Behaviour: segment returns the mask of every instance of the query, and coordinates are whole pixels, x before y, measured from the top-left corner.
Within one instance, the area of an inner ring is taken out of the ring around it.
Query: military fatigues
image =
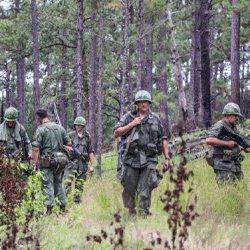
[[[70,152],[70,161],[66,170],[65,171],[64,179],[66,180],[65,185],[66,193],[68,194],[71,190],[72,182],[75,177],[75,188],[82,192],[83,188],[83,181],[86,181],[87,173],[88,168],[89,154],[94,151],[89,133],[85,130],[81,138],[76,131],[69,133],[69,136],[76,147],[82,154],[84,156],[85,160],[82,159],[82,157],[73,152]],[[78,194],[76,197],[75,195],[75,202],[79,202],[80,198]]]
[[[121,182],[124,188],[123,193],[123,202],[125,207],[129,208],[130,213],[135,213],[135,196],[137,191],[140,200],[140,208],[142,213],[149,214],[149,210],[151,202],[151,191],[158,186],[158,181],[155,169],[158,162],[157,155],[157,149],[162,148],[162,140],[167,139],[164,134],[162,126],[158,116],[156,114],[149,111],[148,115],[142,120],[141,124],[136,127],[134,135],[129,146],[128,151],[123,162],[123,169],[122,180]],[[129,112],[122,117],[122,119],[115,125],[114,130],[125,126],[134,120],[135,117]],[[127,139],[132,134],[133,129],[127,133]],[[138,112],[135,116],[139,116]]]
[[[45,164],[43,160],[46,155],[52,156],[53,153],[58,152],[62,150],[63,145],[67,144],[70,140],[70,139],[65,130],[62,126],[56,124],[56,123],[48,121],[40,125],[36,131],[35,137],[35,141],[33,143],[33,147],[39,147],[42,160],[41,166],[41,170],[43,173],[42,188],[46,197],[45,204],[46,206],[50,206],[54,204],[54,198],[57,196],[61,204],[61,206],[65,206],[67,202],[65,193],[62,187],[62,178],[63,172],[54,172],[50,165]]]
[[[0,143],[4,142],[5,140],[5,148],[6,154],[7,156],[12,158],[16,156],[20,150],[23,151],[22,147],[22,143],[26,150],[26,153],[31,155],[32,153],[32,148],[31,143],[24,127],[17,121],[16,122],[15,127],[8,127],[5,121],[0,125]]]
[[[228,180],[234,181],[237,179],[241,180],[243,178],[243,174],[241,168],[242,155],[241,155],[239,146],[234,146],[233,148],[225,147],[214,147],[213,150],[214,164],[213,166],[216,177],[219,183],[221,183],[224,181],[230,181]],[[221,140],[228,141],[232,140],[229,136],[225,135],[221,136],[220,133],[221,129],[224,125],[224,123],[228,124],[231,128],[233,132],[238,134],[238,132],[235,126],[231,126],[224,120],[220,121],[213,125],[208,134],[208,137],[213,137],[217,138]]]

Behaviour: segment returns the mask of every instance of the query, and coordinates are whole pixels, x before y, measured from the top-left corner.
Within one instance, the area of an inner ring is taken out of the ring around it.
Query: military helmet
[[[136,105],[137,101],[150,101],[148,102],[152,103],[151,96],[149,92],[145,90],[140,90],[142,91],[138,91],[135,96],[135,103]]]
[[[18,118],[18,111],[17,109],[13,107],[8,107],[10,108],[7,108],[4,115],[4,119],[7,121],[16,121]]]
[[[238,105],[234,103],[229,103],[227,104],[226,104],[223,110],[222,114],[225,115],[235,115],[244,116],[240,113],[240,109]]]
[[[86,124],[86,120],[84,119],[85,118],[80,116],[76,118],[74,122],[74,125],[80,125],[85,126]]]

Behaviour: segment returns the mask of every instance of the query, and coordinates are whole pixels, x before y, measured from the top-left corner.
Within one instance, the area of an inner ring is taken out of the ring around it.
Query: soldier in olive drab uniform
[[[6,110],[4,116],[4,122],[0,124],[0,143],[4,143],[5,151],[6,155],[11,158],[13,158],[22,154],[23,155],[29,159],[31,159],[32,150],[32,146],[28,136],[24,127],[17,121],[18,117],[18,111],[15,107],[11,107],[7,109]],[[22,151],[26,151],[26,156],[25,153],[25,152]],[[25,160],[27,159],[23,159],[21,160]],[[21,152],[21,154],[18,153]]]
[[[124,188],[122,195],[124,206],[129,209],[129,214],[131,215],[135,214],[135,198],[137,192],[140,200],[140,214],[145,215],[150,215],[151,195],[152,190],[158,186],[158,181],[156,173],[156,167],[158,162],[157,155],[163,152],[165,158],[164,165],[166,169],[169,167],[169,153],[168,149],[167,138],[164,134],[162,126],[158,116],[154,113],[150,111],[151,100],[151,96],[147,91],[143,90],[137,93],[135,97],[135,103],[138,107],[137,111],[133,114],[130,112],[126,113],[118,123],[114,126],[114,134],[116,138],[123,136],[127,136],[127,145],[125,151],[125,156],[123,159],[123,170],[121,182]]]
[[[213,166],[216,177],[219,184],[230,181],[241,180],[243,177],[241,166],[241,162],[243,158],[241,154],[242,149],[249,154],[250,151],[249,145],[246,141],[245,143],[247,145],[244,149],[236,143],[229,135],[225,134],[221,135],[221,131],[222,127],[226,127],[227,131],[231,131],[238,134],[236,127],[236,125],[239,121],[239,117],[241,116],[240,109],[238,105],[234,103],[228,103],[223,110],[224,119],[218,122],[212,126],[208,134],[206,141],[207,144],[213,147],[213,155],[214,161]]]
[[[60,209],[65,213],[65,206],[67,202],[65,193],[62,187],[62,182],[63,172],[59,172],[55,171],[52,167],[51,160],[54,153],[62,151],[64,145],[71,146],[71,141],[64,128],[61,126],[53,122],[50,122],[48,116],[47,111],[43,109],[39,109],[36,113],[37,119],[41,124],[37,129],[35,133],[35,140],[33,143],[33,158],[34,170],[37,171],[37,167],[39,152],[41,155],[41,164],[40,169],[43,174],[42,184],[43,192],[46,198],[45,200],[45,204],[47,208],[47,214],[51,214],[51,209],[54,204],[54,198],[58,197],[60,204]]]
[[[83,182],[86,181],[87,176],[87,172],[90,173],[94,171],[94,150],[92,146],[90,134],[86,130],[86,120],[82,117],[77,117],[74,122],[74,124],[76,131],[70,132],[69,135],[72,141],[72,143],[79,151],[82,154],[80,155],[74,152],[72,147],[67,147],[70,152],[70,161],[65,171],[64,178],[66,180],[65,184],[66,194],[70,193],[73,180],[75,177],[75,188],[81,192],[82,192],[83,188]],[[80,203],[80,195],[78,194],[73,198],[76,203]],[[88,169],[88,163],[90,159],[91,164]]]

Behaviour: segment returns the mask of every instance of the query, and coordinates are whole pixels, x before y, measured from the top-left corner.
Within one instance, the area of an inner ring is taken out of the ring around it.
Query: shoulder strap
[[[223,125],[226,129],[233,133],[235,133],[235,131],[231,128],[232,127],[228,125],[224,120],[220,120],[219,123]]]

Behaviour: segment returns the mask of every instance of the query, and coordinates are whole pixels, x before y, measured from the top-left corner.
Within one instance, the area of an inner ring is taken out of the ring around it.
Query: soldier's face
[[[78,133],[83,131],[84,126],[80,125],[75,125],[76,130]]]
[[[149,111],[150,107],[150,102],[148,101],[138,101],[137,104],[139,111],[144,112],[145,112],[145,113]]]
[[[239,115],[230,115],[229,118],[229,122],[231,125],[235,125],[238,124],[239,120]]]
[[[11,128],[14,128],[16,123],[15,121],[6,121],[7,126]]]

